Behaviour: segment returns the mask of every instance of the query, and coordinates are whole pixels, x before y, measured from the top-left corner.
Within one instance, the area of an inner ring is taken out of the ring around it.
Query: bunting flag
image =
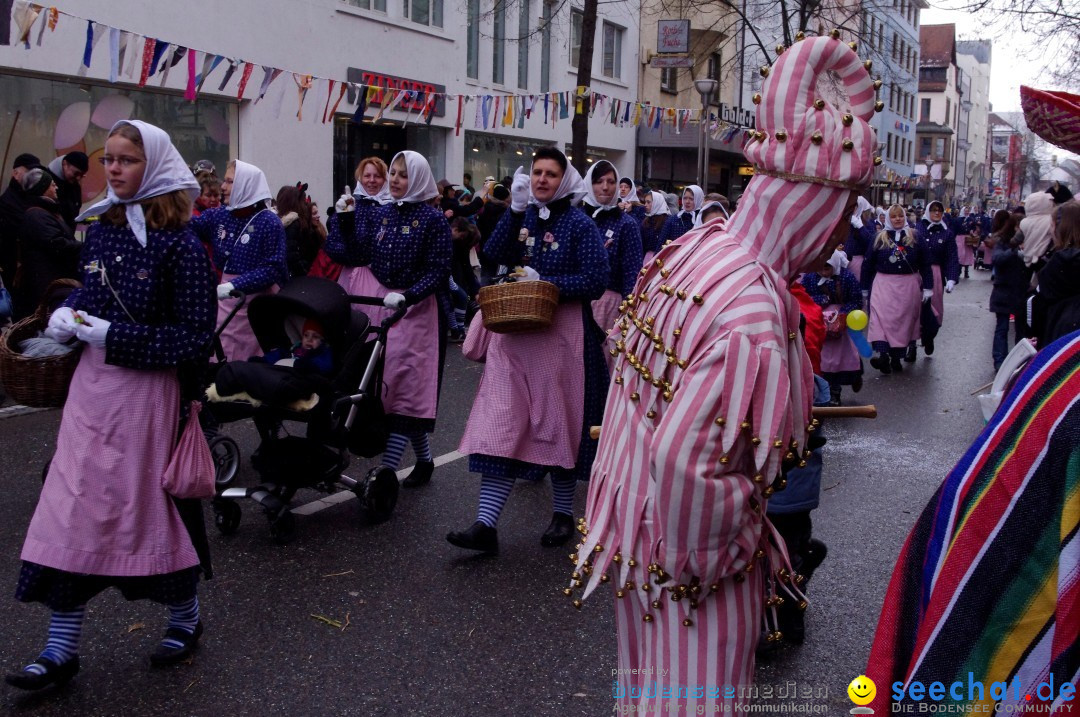
[[[225,75],[222,80],[218,88],[218,92],[223,92],[239,65],[239,62],[235,60],[229,60],[230,63]]]
[[[350,121],[352,124],[361,124],[363,119],[368,101],[368,91],[361,91],[357,93],[357,107]]]
[[[559,119],[568,119],[570,116],[570,93],[569,91],[559,94],[560,106]]]
[[[86,38],[82,61],[82,65],[86,68],[90,67],[94,41],[94,25],[92,21],[87,21]]]
[[[34,23],[41,11],[43,7],[31,3],[26,0],[19,0],[15,3],[14,16],[18,30],[18,35],[17,44],[24,44],[26,49],[30,49],[29,36]]]
[[[262,66],[263,73],[263,77],[261,81],[255,102],[256,104],[265,97],[267,91],[274,77],[274,72],[275,68],[268,66]]]
[[[224,58],[220,55],[214,55],[205,53],[201,72],[196,79],[197,91],[201,91],[203,84],[216,67],[221,63]]]
[[[187,54],[187,48],[179,47],[175,47],[170,57],[162,66],[162,70],[159,86],[164,87],[167,82],[169,74],[171,68],[177,65]]]
[[[35,43],[39,48],[42,44],[45,31],[49,21],[50,13],[46,13],[40,17],[42,17],[41,24],[40,22],[37,38]]]
[[[494,101],[494,108],[493,112],[492,117],[491,129],[496,129],[498,124],[498,120],[500,113],[500,104],[501,96],[495,96]]]
[[[55,7],[50,7],[48,11],[47,22],[48,28],[50,32],[54,32],[57,26],[59,17],[59,10]]]
[[[156,43],[156,39],[147,37],[145,41],[142,57],[142,67],[138,87],[145,87],[150,74],[151,64],[154,58],[154,50]]]
[[[126,66],[123,73],[127,78],[132,79],[135,77],[135,69],[137,64],[141,61],[142,55],[140,43],[145,44],[145,38],[137,35],[130,35],[128,39],[128,46],[125,50]]]
[[[332,96],[335,83],[333,80],[329,80],[329,86],[326,101],[322,115],[321,123],[324,124],[327,122],[327,114],[329,110],[330,105],[330,101]]]
[[[253,63],[247,62],[244,66],[241,78],[238,85],[237,98],[239,100],[243,100],[243,96],[247,85],[254,68]]]
[[[457,98],[457,111],[455,125],[455,136],[459,136],[461,128],[462,122],[463,103],[463,99],[460,94]]]
[[[152,77],[158,70],[161,59],[170,44],[156,39],[151,64],[148,77]]]
[[[371,121],[376,122],[380,120],[386,110],[395,98],[395,95],[388,89],[382,89],[383,101],[381,102],[378,111]]]
[[[197,95],[196,90],[196,51],[190,50],[187,54],[187,66],[188,72],[184,98],[188,101],[195,101]]]
[[[109,43],[110,69],[109,82],[114,83],[118,80],[121,62],[120,56],[121,34],[120,30],[116,28],[109,28]]]
[[[350,86],[349,83],[341,82],[338,97],[329,113],[331,120],[335,114],[336,114],[341,102]]]

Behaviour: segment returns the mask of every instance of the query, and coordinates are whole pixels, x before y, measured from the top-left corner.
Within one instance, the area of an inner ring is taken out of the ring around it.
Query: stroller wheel
[[[215,465],[215,483],[218,491],[225,489],[234,481],[239,471],[240,461],[240,449],[234,440],[224,435],[218,435],[209,441],[209,446]]]
[[[396,505],[399,487],[397,477],[394,471],[385,466],[378,466],[369,471],[362,483],[354,489],[360,504],[361,514],[368,523],[380,523],[389,519]]]
[[[295,518],[290,509],[286,506],[280,513],[275,516],[271,515],[270,520],[270,532],[272,540],[279,545],[284,545],[291,541],[295,534]]]
[[[215,524],[222,535],[230,535],[236,532],[239,526],[241,519],[241,509],[238,504],[230,500],[216,500],[213,504],[215,515]]]

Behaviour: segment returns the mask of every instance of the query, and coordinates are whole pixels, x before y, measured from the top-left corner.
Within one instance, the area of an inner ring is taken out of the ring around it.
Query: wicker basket
[[[496,333],[518,333],[546,329],[551,325],[559,297],[558,287],[547,281],[518,281],[483,287],[479,290],[478,297],[484,328]]]
[[[51,408],[64,406],[70,382],[82,350],[76,349],[65,355],[29,358],[19,353],[18,346],[20,342],[33,337],[46,328],[50,309],[48,304],[42,304],[34,314],[16,323],[0,337],[0,382],[12,399],[26,406]],[[76,281],[62,280],[50,285],[47,295],[55,288],[79,286]]]

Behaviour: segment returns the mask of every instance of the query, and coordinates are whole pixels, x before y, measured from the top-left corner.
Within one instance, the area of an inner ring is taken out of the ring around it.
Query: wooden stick
[[[4,152],[2,165],[0,163],[0,168],[7,167],[8,165],[8,157],[15,130],[21,114],[21,110],[17,110],[14,118],[12,127],[7,140]]]
[[[814,407],[812,415],[816,418],[876,418],[878,414],[875,405],[871,404],[862,406]],[[591,426],[589,432],[590,438],[595,439],[599,438],[601,430],[601,426]]]

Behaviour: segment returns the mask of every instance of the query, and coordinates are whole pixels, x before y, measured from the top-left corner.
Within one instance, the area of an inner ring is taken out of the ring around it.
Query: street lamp
[[[694,81],[695,88],[701,96],[702,102],[701,131],[699,139],[698,168],[698,184],[704,192],[708,194],[707,181],[709,159],[708,144],[708,135],[709,101],[716,91],[718,86],[717,79],[699,79]]]
[[[934,164],[934,159],[928,156],[925,161],[926,168],[927,184],[925,204],[927,207],[932,200],[931,196],[932,192],[933,181],[932,174],[932,168]]]

